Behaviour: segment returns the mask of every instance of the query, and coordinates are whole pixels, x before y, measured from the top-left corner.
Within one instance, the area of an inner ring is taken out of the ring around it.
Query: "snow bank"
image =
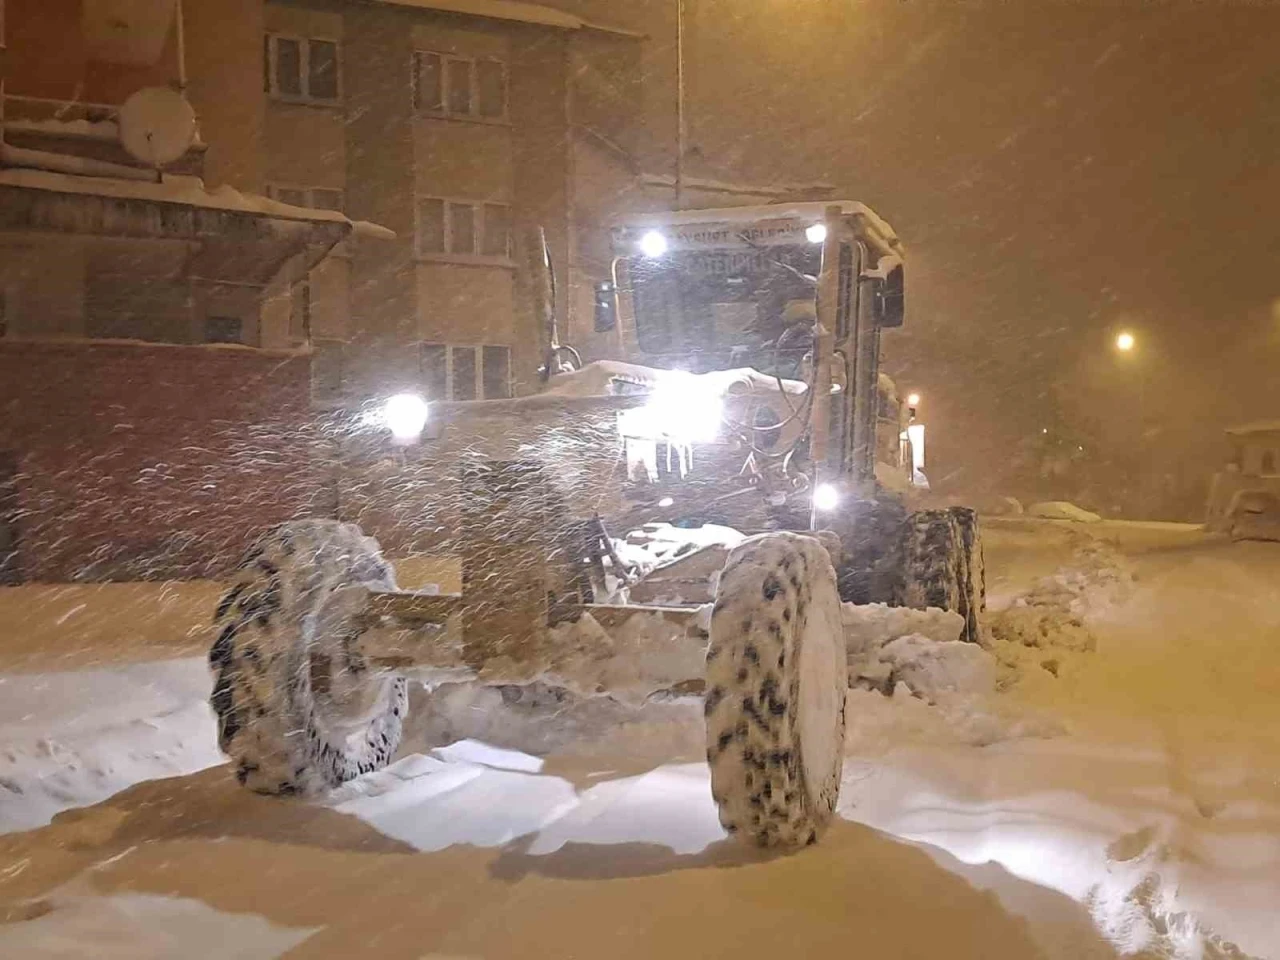
[[[0,675],[0,833],[29,829],[48,823],[58,812],[90,805],[142,781],[192,773],[225,762],[217,746],[215,720],[207,704],[211,680],[203,657],[134,665],[119,669],[61,673]]]
[[[1051,501],[1032,504],[1026,511],[1027,515],[1042,519],[1062,520],[1083,523],[1096,523],[1102,520],[1100,515],[1086,510],[1072,503],[1064,501]]]

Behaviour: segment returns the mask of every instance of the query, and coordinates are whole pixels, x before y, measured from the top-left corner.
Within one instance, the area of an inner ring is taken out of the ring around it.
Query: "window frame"
[[[428,49],[416,49],[411,53],[410,64],[412,109],[416,117],[510,126],[510,67],[506,60],[488,56],[469,56]],[[500,66],[502,77],[501,112],[494,116],[485,116],[480,111],[479,66],[482,62]],[[467,113],[457,112],[450,109],[449,63],[467,63],[470,88],[470,95]],[[440,96],[438,109],[421,105],[421,57],[437,57],[440,62]]]
[[[504,201],[474,199],[421,194],[414,197],[414,247],[416,259],[424,261],[447,262],[514,267],[512,205]],[[443,251],[423,250],[422,206],[424,202],[437,202],[443,204],[443,218],[442,229]],[[450,209],[458,206],[471,207],[473,219],[473,242],[471,251],[453,250],[453,217]],[[485,253],[488,228],[488,211],[489,207],[500,207],[506,211],[506,250],[504,254]]]
[[[266,91],[270,99],[278,102],[313,106],[332,107],[341,105],[344,99],[344,83],[343,44],[339,38],[325,35],[306,36],[284,31],[265,31],[265,43]],[[335,46],[336,94],[333,98],[311,96],[310,91],[310,64],[312,43],[329,43]],[[298,94],[280,92],[278,44],[281,39],[297,42],[299,46],[299,86],[302,92]]]
[[[419,373],[425,378],[424,352],[428,348],[443,348],[445,352],[445,398],[427,396],[428,402],[439,403],[474,402],[510,399],[515,395],[512,371],[512,347],[506,344],[486,343],[460,343],[425,340],[418,343]],[[484,356],[486,350],[503,350],[506,357],[505,396],[491,397],[486,395]],[[454,398],[455,380],[455,350],[470,350],[474,352],[473,369],[475,396],[465,400]]]

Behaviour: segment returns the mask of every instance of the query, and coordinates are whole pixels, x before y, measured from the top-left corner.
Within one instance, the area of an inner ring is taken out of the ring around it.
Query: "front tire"
[[[351,625],[352,605],[362,591],[343,591],[343,587],[360,586],[394,590],[395,580],[374,539],[364,536],[357,526],[326,519],[285,523],[260,538],[237,570],[235,581],[219,605],[214,622],[219,632],[208,658],[215,677],[211,705],[217,717],[220,747],[233,761],[239,783],[263,794],[314,794],[387,765],[399,744],[407,705],[407,680],[372,668],[354,645],[358,635]]]
[[[847,667],[836,576],[828,553],[816,539],[792,533],[772,533],[748,539],[730,553],[719,581],[707,655],[706,731],[712,790],[724,829],[764,847],[799,847],[814,843],[828,825],[836,807],[843,761]]]

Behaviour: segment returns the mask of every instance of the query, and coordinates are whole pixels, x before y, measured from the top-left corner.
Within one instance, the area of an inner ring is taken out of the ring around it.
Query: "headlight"
[[[679,443],[707,443],[715,441],[719,437],[723,415],[723,400],[717,393],[706,388],[694,378],[687,377],[673,377],[658,385],[643,406],[619,414],[619,428],[623,435],[640,439],[669,439]]]
[[[825,242],[827,235],[827,228],[825,224],[821,223],[817,223],[808,227],[805,232],[806,238],[810,243],[816,244],[820,244]]]
[[[644,256],[651,258],[660,258],[668,251],[668,241],[662,233],[656,230],[650,230],[643,235],[639,242],[639,247]]]
[[[813,489],[813,504],[815,509],[822,512],[827,512],[836,508],[839,503],[839,494],[835,487],[828,483],[820,483]]]
[[[395,439],[402,441],[414,441],[420,437],[428,418],[429,410],[427,402],[420,396],[413,394],[399,394],[387,399],[383,409],[383,421]]]

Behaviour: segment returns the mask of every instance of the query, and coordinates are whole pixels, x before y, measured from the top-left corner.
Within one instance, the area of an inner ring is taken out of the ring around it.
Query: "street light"
[[[1115,344],[1118,350],[1122,352],[1128,352],[1132,350],[1136,343],[1134,335],[1127,330],[1118,334],[1116,338]]]
[[[919,393],[914,393],[914,392],[908,395],[907,401],[909,407],[918,407],[921,401],[921,397]]]

